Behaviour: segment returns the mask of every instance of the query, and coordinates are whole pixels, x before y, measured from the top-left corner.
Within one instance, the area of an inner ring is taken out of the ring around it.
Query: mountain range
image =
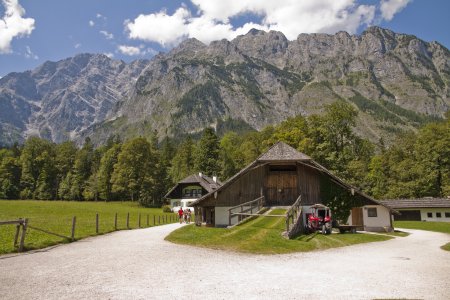
[[[356,133],[377,142],[382,136],[388,143],[395,133],[416,128],[424,123],[442,118],[450,106],[450,60],[449,50],[437,42],[426,42],[411,35],[397,33],[378,27],[371,27],[359,35],[350,35],[344,31],[333,34],[301,34],[291,42],[281,32],[252,30],[230,41],[226,40],[215,41],[206,45],[195,39],[188,39],[167,53],[161,53],[148,60],[137,60],[128,64],[122,61],[111,59],[102,54],[82,54],[56,62],[47,62],[33,70],[20,73],[11,73],[0,79],[0,145],[22,142],[27,136],[36,135],[57,142],[74,140],[80,143],[88,136],[99,145],[114,133],[124,138],[148,134],[156,129],[160,138],[167,136],[181,136],[187,133],[197,133],[207,126],[213,126],[220,130],[259,130],[268,125],[278,123],[291,116],[320,113],[324,105],[339,100],[350,102],[359,112]]]

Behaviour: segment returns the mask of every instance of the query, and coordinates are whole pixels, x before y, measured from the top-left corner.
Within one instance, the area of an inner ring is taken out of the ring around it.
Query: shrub
[[[168,213],[172,212],[172,208],[168,205],[164,205],[163,207],[162,205],[162,210],[164,213]]]

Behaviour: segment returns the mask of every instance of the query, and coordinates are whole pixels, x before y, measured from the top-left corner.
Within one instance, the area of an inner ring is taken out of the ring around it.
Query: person
[[[189,208],[187,210],[187,223],[190,224],[191,214],[191,212]]]
[[[186,208],[183,213],[184,213],[184,222],[187,223],[188,209]]]
[[[182,224],[183,218],[183,210],[181,206],[180,207],[179,211],[178,209],[179,220],[180,224]]]

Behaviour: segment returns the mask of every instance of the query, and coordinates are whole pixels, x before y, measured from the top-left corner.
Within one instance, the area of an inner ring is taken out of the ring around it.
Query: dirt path
[[[450,241],[450,235],[408,229],[410,236],[387,241],[307,253],[268,256],[240,254],[171,244],[162,239],[181,224],[171,224],[163,226],[131,231],[122,231],[32,253],[0,257],[0,299],[195,299],[302,299],[312,297],[320,299],[342,299],[403,298],[450,299],[450,252],[440,250],[440,246]]]

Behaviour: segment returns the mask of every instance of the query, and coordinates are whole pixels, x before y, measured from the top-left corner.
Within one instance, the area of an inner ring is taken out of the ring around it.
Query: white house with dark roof
[[[171,208],[175,210],[178,210],[180,206],[184,208],[191,207],[191,203],[192,203],[203,196],[215,190],[223,184],[215,176],[211,177],[205,175],[201,173],[197,174],[193,174],[179,181],[164,197],[169,200]]]
[[[446,222],[450,222],[450,198],[436,198],[426,197],[428,198],[410,199],[390,199],[381,201],[382,203],[399,212],[401,215],[395,215],[394,219],[402,221],[423,221]]]

